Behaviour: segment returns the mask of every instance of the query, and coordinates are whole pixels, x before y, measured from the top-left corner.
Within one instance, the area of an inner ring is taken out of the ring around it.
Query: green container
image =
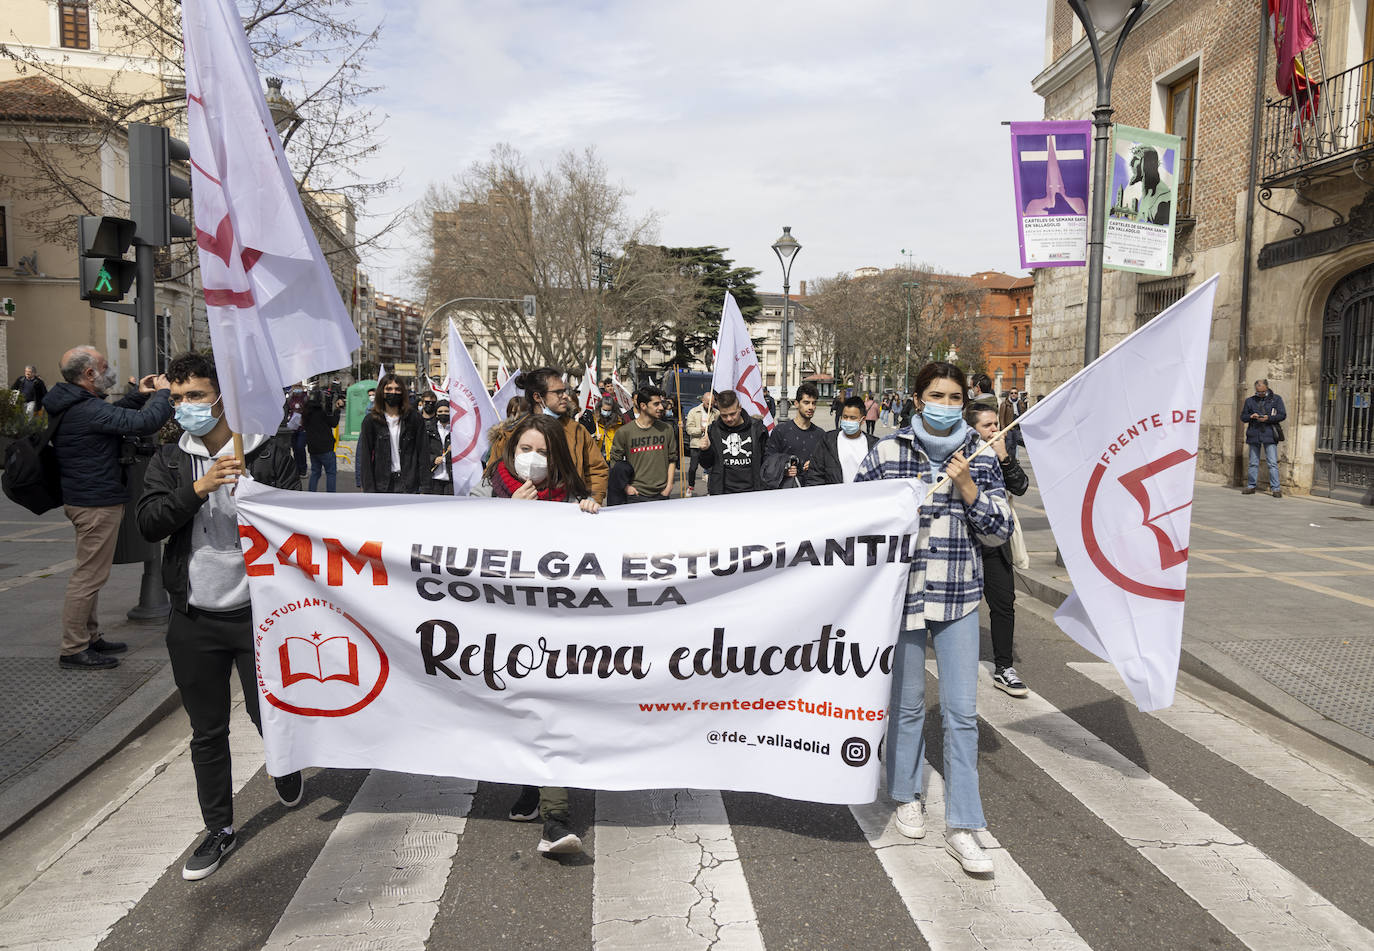
[[[356,440],[360,433],[361,423],[370,406],[368,399],[368,391],[376,389],[377,384],[375,380],[364,380],[350,385],[346,392],[346,402],[340,435],[340,441]]]

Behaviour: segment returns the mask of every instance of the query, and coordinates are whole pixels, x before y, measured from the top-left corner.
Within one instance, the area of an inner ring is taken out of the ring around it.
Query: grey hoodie
[[[248,584],[239,537],[233,485],[224,485],[211,492],[194,517],[190,557],[188,567],[188,602],[202,610],[227,612],[242,608],[250,603]],[[178,446],[191,457],[194,480],[203,477],[217,458],[233,455],[233,444],[230,440],[212,457],[200,438],[184,432]],[[263,435],[247,434],[243,436],[245,454],[250,453],[268,439]],[[240,479],[252,478],[245,473]]]

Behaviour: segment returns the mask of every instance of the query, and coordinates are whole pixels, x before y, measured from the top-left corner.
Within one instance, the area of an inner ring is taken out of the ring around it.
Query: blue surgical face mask
[[[218,398],[213,404],[181,402],[177,407],[175,415],[177,423],[186,431],[197,437],[205,435],[213,429],[219,420],[213,413],[213,406],[220,402]]]
[[[548,416],[556,418],[561,418],[561,414],[553,410],[546,405],[542,407],[543,413]]]
[[[932,430],[947,430],[957,425],[962,418],[963,412],[963,405],[948,405],[925,403],[919,413]]]
[[[839,424],[842,431],[847,435],[852,436],[857,434],[860,429],[862,421],[858,420],[841,419]]]

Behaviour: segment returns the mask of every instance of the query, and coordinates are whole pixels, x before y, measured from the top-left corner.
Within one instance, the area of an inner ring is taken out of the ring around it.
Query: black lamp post
[[[781,418],[787,418],[790,406],[790,399],[788,385],[789,358],[791,347],[791,331],[789,322],[790,284],[790,269],[796,253],[801,249],[801,245],[791,234],[791,226],[783,226],[783,233],[772,245],[782,267],[784,276],[783,287],[784,293],[782,327],[782,342],[781,397],[778,401]]]
[[[1113,111],[1110,101],[1111,85],[1116,64],[1128,34],[1148,6],[1147,0],[1066,0],[1082,23],[1091,50],[1096,71],[1097,103],[1094,112],[1093,162],[1087,297],[1085,311],[1085,365],[1096,359],[1100,351],[1100,323],[1103,271],[1103,252],[1107,195],[1108,145]],[[1120,31],[1104,65],[1105,46],[1099,41],[1098,31],[1105,37],[1119,26]]]

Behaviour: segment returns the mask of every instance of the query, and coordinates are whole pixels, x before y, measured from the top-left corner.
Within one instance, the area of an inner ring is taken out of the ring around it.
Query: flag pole
[[[676,401],[676,420],[678,431],[678,447],[680,452],[685,449],[690,458],[690,448],[684,445],[683,410],[680,387],[680,377],[681,369],[680,366],[674,374]],[[685,497],[685,470],[681,463],[680,456],[678,469],[679,497]]]
[[[1033,406],[994,436],[992,440],[986,442],[976,450],[968,458],[968,462],[991,449],[993,444],[997,440],[1003,438],[1014,429],[1019,426],[1024,416],[1029,414],[1035,407]],[[930,490],[922,501],[921,506],[939,491],[951,482],[951,477],[945,474]]]
[[[237,461],[240,465],[246,467],[243,438],[242,434],[235,432],[232,435],[232,442],[234,454]]]

